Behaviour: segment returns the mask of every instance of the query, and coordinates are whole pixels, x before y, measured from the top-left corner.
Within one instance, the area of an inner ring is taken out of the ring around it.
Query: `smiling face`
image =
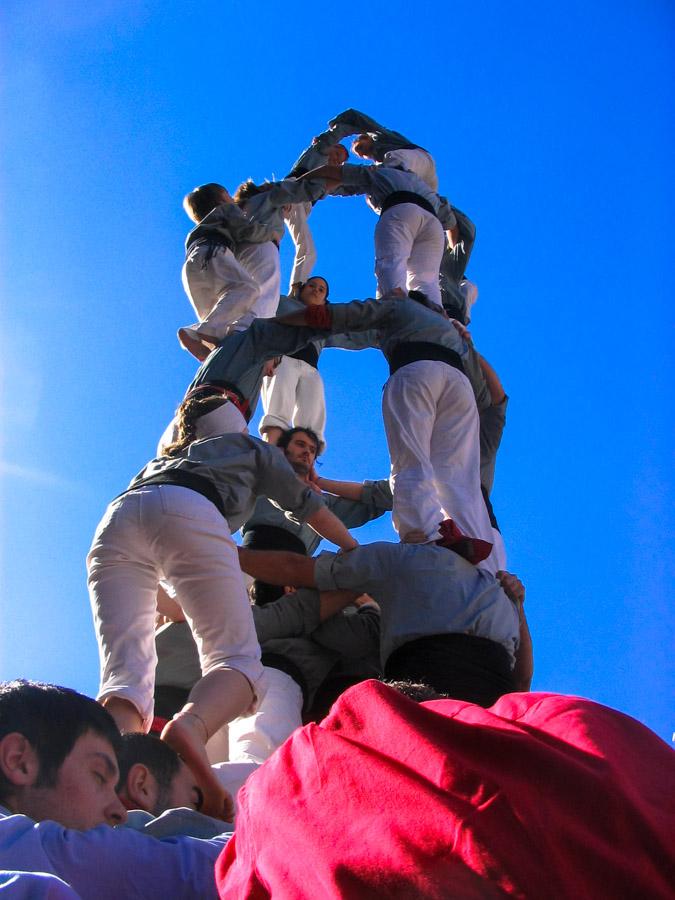
[[[328,291],[328,285],[325,279],[319,276],[316,276],[308,279],[301,289],[299,296],[300,301],[306,306],[325,305]]]
[[[23,786],[16,796],[15,811],[23,813],[36,821],[53,820],[68,828],[86,830],[100,824],[117,825],[126,820],[126,812],[115,791],[119,773],[116,757],[112,746],[108,740],[92,731],[88,731],[79,737],[58,771],[54,785],[48,787],[32,784]],[[39,772],[34,780],[39,781]]]
[[[296,473],[301,476],[307,476],[310,472],[314,464],[317,453],[317,448],[316,444],[309,435],[304,432],[300,431],[293,435],[284,451],[285,456]]]

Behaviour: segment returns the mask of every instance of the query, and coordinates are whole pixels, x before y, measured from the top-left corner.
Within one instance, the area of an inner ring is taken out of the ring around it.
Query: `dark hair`
[[[96,701],[73,690],[55,685],[22,680],[0,683],[0,740],[10,733],[17,732],[26,738],[35,752],[39,761],[40,769],[36,786],[51,787],[55,785],[60,768],[80,737],[90,731],[109,741],[117,755],[120,747],[120,733],[111,715]],[[11,791],[12,785],[0,771],[0,801],[4,800]]]
[[[163,448],[162,455],[172,457],[177,456],[196,439],[196,432],[198,419],[229,401],[219,392],[213,393],[190,395],[183,400],[176,411],[178,435],[175,441]]]
[[[157,782],[159,793],[156,806],[158,810],[162,811],[167,807],[172,782],[180,767],[180,758],[176,752],[158,737],[149,734],[139,733],[129,733],[122,736],[122,746],[118,755],[120,774],[118,790],[123,789],[129,772],[133,765],[140,763],[147,767]]]
[[[185,196],[183,202],[183,206],[186,212],[190,217],[200,221],[204,218],[217,206],[222,202],[222,192],[226,190],[223,186],[217,183],[210,183],[199,186]]]
[[[315,431],[308,427],[296,426],[283,432],[277,443],[277,447],[283,450],[287,448],[294,435],[298,433],[305,433],[312,441],[315,445],[316,449],[316,454],[318,457],[321,447],[321,443],[319,438]]]
[[[256,579],[249,585],[248,593],[251,603],[257,606],[264,606],[277,600],[284,596],[284,586],[272,585]]]
[[[251,178],[239,185],[232,197],[236,205],[241,205],[247,200],[256,195],[270,190],[273,186],[273,182],[265,182],[258,186]]]
[[[309,281],[314,278],[319,278],[325,282],[326,288],[326,300],[328,299],[330,288],[328,280],[324,276],[320,275],[312,275],[307,278],[301,285],[298,292],[298,296]]]
[[[449,699],[450,695],[443,693],[439,693],[436,689],[425,683],[421,683],[404,680],[389,680],[383,679],[382,683],[402,694],[412,701],[419,703],[439,699]]]

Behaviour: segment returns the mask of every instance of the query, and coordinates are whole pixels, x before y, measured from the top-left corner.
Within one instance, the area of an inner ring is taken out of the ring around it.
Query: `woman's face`
[[[322,277],[313,277],[307,281],[301,290],[299,298],[303,304],[307,306],[318,305],[324,305],[326,302],[326,297],[328,290],[327,282]]]

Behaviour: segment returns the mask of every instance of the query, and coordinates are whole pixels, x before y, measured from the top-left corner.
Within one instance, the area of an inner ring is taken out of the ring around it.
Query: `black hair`
[[[120,748],[121,737],[114,719],[98,702],[71,689],[54,685],[23,680],[0,683],[0,740],[9,734],[16,732],[24,736],[36,753],[40,766],[36,787],[53,787],[56,783],[59,771],[78,739],[87,732],[93,732],[110,742],[117,756]],[[12,785],[0,771],[0,802],[11,793]]]
[[[389,687],[398,691],[409,699],[419,703],[439,699],[449,699],[450,695],[438,692],[436,689],[425,683],[421,682],[414,682],[406,680],[391,680],[383,679],[382,682]]]
[[[294,435],[298,433],[305,433],[314,443],[316,447],[316,454],[318,457],[321,446],[321,442],[315,431],[308,427],[296,426],[283,432],[276,445],[281,449],[286,449]]]
[[[157,782],[159,793],[156,806],[158,811],[162,811],[167,808],[170,789],[173,780],[180,768],[180,759],[177,753],[161,739],[153,735],[141,733],[129,733],[122,736],[122,746],[118,755],[120,774],[118,790],[123,789],[131,767],[139,762],[147,767]]]
[[[251,584],[248,589],[249,598],[252,603],[257,606],[264,606],[277,600],[284,596],[284,587],[270,584],[256,579]]]

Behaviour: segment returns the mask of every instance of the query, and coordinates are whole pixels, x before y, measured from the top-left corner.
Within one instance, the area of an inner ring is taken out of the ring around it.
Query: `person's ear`
[[[0,739],[0,770],[8,781],[17,787],[32,786],[38,779],[40,768],[39,759],[34,749],[26,737],[18,732],[13,732]]]
[[[156,802],[157,790],[156,780],[146,765],[141,763],[136,763],[130,767],[125,783],[118,792],[122,800],[129,809],[143,809],[151,812]]]

